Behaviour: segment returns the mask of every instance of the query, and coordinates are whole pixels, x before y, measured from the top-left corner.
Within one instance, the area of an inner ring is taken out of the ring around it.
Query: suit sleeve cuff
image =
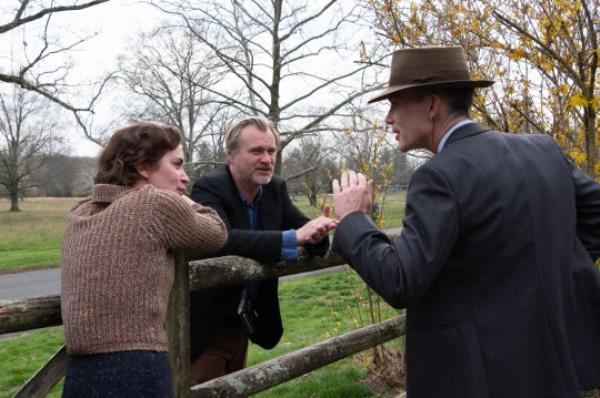
[[[297,246],[296,231],[292,229],[288,230],[282,232],[281,258],[282,261],[291,262],[297,262],[298,260]]]
[[[355,240],[359,233],[366,230],[380,230],[374,223],[372,219],[365,213],[359,210],[357,210],[349,214],[342,219],[335,231],[334,237],[331,246],[331,250],[344,257],[348,248],[348,242],[352,242]]]

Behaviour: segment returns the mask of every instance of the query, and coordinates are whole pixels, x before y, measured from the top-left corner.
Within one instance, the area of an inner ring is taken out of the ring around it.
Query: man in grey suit
[[[335,212],[340,221],[331,248],[344,257],[357,273],[393,307],[407,308],[406,353],[408,397],[505,398],[579,398],[579,391],[600,387],[600,273],[594,263],[600,256],[600,186],[566,159],[548,135],[513,134],[491,131],[468,119],[474,88],[491,86],[491,81],[471,80],[461,47],[431,47],[400,50],[393,54],[389,87],[369,101],[390,100],[390,109],[385,121],[391,127],[401,151],[419,148],[428,149],[436,155],[416,171],[408,188],[402,234],[393,242],[369,219],[372,184],[362,175],[349,171],[333,182]]]

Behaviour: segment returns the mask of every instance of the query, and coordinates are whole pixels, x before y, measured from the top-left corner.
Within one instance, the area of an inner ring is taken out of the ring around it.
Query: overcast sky
[[[95,70],[95,74],[104,71],[112,70],[116,64],[116,57],[124,52],[128,43],[135,39],[139,32],[150,30],[159,24],[162,16],[156,8],[135,0],[114,0],[85,10],[62,14],[64,21],[71,26],[82,31],[97,31],[98,35],[85,44],[75,60],[91,70]],[[76,136],[71,139],[71,149],[73,155],[88,156],[96,156],[100,150],[99,146],[82,137],[80,133],[76,132]],[[101,108],[99,117],[111,118],[109,104],[103,103]]]
[[[82,81],[91,81],[97,79],[105,72],[115,70],[116,58],[126,50],[128,44],[136,40],[140,32],[149,31],[158,26],[166,17],[157,9],[139,0],[113,0],[84,10],[58,13],[53,16],[50,33],[59,36],[61,40],[72,41],[81,36],[97,32],[97,35],[84,43],[71,55],[76,67],[74,74]],[[71,115],[66,113],[64,118],[69,118],[68,123],[72,128],[66,130],[71,155],[86,156],[96,156],[100,150],[99,146],[82,137],[82,133],[78,130]],[[98,127],[115,118],[114,107],[118,106],[116,101],[103,97],[98,106]],[[22,33],[16,33],[11,37],[4,35],[0,36],[0,56],[5,55],[9,45],[21,49],[20,44],[24,37],[31,37],[33,26],[28,24],[29,31]],[[339,59],[323,59],[322,55],[312,67],[316,68],[315,75],[325,65],[335,68],[352,67],[352,59],[344,59],[341,64]],[[357,46],[361,37],[354,32],[348,39],[351,44]],[[0,15],[10,2],[14,2],[18,0],[0,0]],[[283,94],[290,94],[290,82],[286,81],[286,90]],[[79,105],[85,105],[85,97],[83,95]],[[7,19],[9,15],[0,16],[0,21]],[[358,25],[352,28],[359,30]],[[348,0],[350,5],[355,3]]]
[[[79,46],[71,55],[75,67],[73,72],[77,81],[90,81],[96,79],[105,71],[113,70],[116,64],[116,57],[125,50],[128,43],[136,37],[139,32],[149,30],[158,25],[163,17],[156,8],[136,0],[114,0],[83,10],[58,13],[52,17],[49,33],[54,37],[59,37],[62,43],[71,43],[79,37],[98,34]],[[0,52],[4,65],[8,65],[6,60],[15,55],[20,56],[23,51],[22,42],[27,41],[30,51],[35,51],[35,38],[44,22],[25,24],[25,30],[17,29],[0,36]],[[76,130],[74,120],[69,120],[65,125],[72,126],[66,133],[71,155],[88,156],[96,156],[100,147],[82,137],[82,133]],[[16,0],[0,0],[0,23],[8,23],[14,14],[6,11],[15,7]],[[110,104],[102,103],[99,117],[110,118],[109,112]],[[69,114],[65,113],[65,118],[73,119]],[[87,101],[83,97],[80,106]]]

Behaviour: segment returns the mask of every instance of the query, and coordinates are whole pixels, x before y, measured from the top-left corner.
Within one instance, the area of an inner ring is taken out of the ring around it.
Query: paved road
[[[59,294],[60,290],[60,268],[50,269],[9,274],[4,274],[0,275],[0,300],[7,299],[13,299],[28,298],[51,295]]]

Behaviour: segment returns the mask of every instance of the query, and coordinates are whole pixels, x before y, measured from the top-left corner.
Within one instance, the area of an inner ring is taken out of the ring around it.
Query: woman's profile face
[[[190,180],[183,167],[184,160],[182,147],[180,144],[177,148],[165,153],[159,161],[150,168],[139,170],[139,173],[144,177],[145,183],[151,184],[157,188],[176,192],[181,194],[185,193],[187,184]]]

